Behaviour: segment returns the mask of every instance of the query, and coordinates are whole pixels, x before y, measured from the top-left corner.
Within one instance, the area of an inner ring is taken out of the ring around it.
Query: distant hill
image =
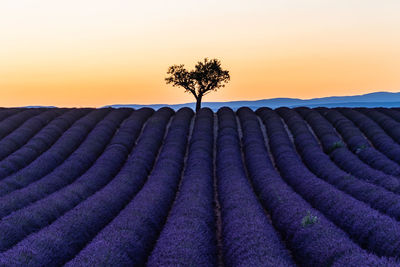
[[[224,106],[227,106],[235,110],[243,106],[246,106],[255,109],[262,107],[278,108],[283,106],[290,107],[306,106],[309,107],[400,107],[400,93],[382,92],[371,93],[362,95],[346,96],[337,96],[309,99],[287,98],[277,98],[249,101],[210,102],[203,102],[202,107],[208,107],[215,111]],[[113,107],[117,108],[124,107],[138,108],[145,107],[150,107],[156,109],[163,107],[170,107],[176,110],[183,107],[189,107],[193,109],[195,108],[195,102],[190,103],[178,104],[169,105],[167,104],[152,104],[148,105],[128,104],[121,104],[106,106],[109,107]]]
[[[55,106],[24,106],[21,108],[58,108]]]

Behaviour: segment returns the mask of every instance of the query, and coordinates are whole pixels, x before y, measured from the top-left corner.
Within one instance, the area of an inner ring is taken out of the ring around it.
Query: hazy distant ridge
[[[400,107],[400,93],[382,92],[371,93],[362,95],[346,96],[337,96],[309,99],[287,98],[277,98],[249,101],[210,102],[204,102],[202,106],[211,108],[211,109],[216,110],[223,106],[227,106],[233,109],[237,109],[243,106],[246,106],[255,109],[262,107],[278,108],[283,106],[290,107],[304,106],[311,107],[319,107],[317,106],[329,107]],[[167,106],[176,109],[186,107],[195,108],[195,102],[190,103],[178,104],[171,105],[165,104],[137,105],[139,104],[125,104],[109,105],[112,107],[130,107],[134,108],[149,107],[156,109]]]

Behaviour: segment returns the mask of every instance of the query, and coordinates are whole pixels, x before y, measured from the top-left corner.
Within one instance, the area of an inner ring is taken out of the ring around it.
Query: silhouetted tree
[[[189,71],[185,69],[183,64],[170,66],[167,73],[169,76],[165,79],[167,84],[172,84],[172,86],[180,86],[184,88],[186,92],[189,92],[193,94],[196,100],[196,112],[201,108],[202,97],[212,91],[216,91],[220,88],[225,86],[225,85],[230,79],[229,71],[221,69],[221,63],[218,59],[214,59],[208,60],[206,57],[203,62],[199,61],[196,66],[194,70]]]

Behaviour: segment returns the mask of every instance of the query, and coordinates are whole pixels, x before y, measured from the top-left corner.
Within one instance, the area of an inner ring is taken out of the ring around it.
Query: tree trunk
[[[198,112],[201,108],[201,104],[202,96],[198,96],[196,99],[196,112]]]

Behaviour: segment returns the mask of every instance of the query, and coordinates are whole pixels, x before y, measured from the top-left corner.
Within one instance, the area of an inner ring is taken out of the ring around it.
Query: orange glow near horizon
[[[193,102],[193,97],[181,89],[166,85],[164,79],[168,65],[185,64],[189,69],[205,57],[221,59],[223,68],[230,70],[231,80],[227,86],[206,96],[203,101],[251,100],[278,97],[310,98],[337,95],[349,95],[380,91],[400,91],[400,0],[344,0],[332,1],[310,0],[289,1],[255,0],[250,1],[230,0],[213,1],[209,0],[134,1],[78,0],[62,1],[6,0],[0,2],[0,106],[53,105],[63,107],[101,106],[113,104],[167,104]]]

